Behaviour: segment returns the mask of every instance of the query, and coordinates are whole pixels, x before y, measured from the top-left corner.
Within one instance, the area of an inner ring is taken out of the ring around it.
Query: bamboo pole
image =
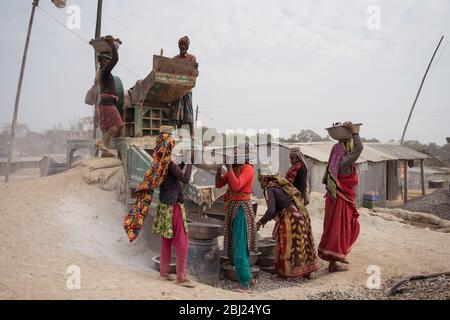
[[[444,37],[445,36],[442,36],[434,52],[427,68],[420,85],[419,89],[417,93],[411,109],[406,123],[402,134],[401,141],[400,143],[403,144],[404,139],[406,132],[408,126],[414,109],[423,86],[425,80],[432,63],[437,52],[441,44]]]
[[[101,34],[102,11],[102,0],[98,0],[97,5],[97,16],[96,20],[95,39],[96,39],[100,38]],[[93,130],[93,138],[95,141],[96,137],[97,129],[97,124],[95,120],[98,113],[98,109],[97,102],[94,106]],[[94,49],[95,67],[95,73],[97,74],[99,67],[97,59],[97,56]]]
[[[404,169],[404,202],[405,204],[408,200],[408,161],[406,160],[405,159],[403,163]]]
[[[425,195],[425,183],[424,166],[424,161],[422,158],[420,161],[420,165],[421,181],[421,185],[422,195]]]
[[[36,7],[39,5],[39,0],[33,0],[31,14],[29,22],[28,28],[23,56],[17,88],[15,102],[13,117],[11,126],[10,131],[10,140],[8,146],[8,155],[6,169],[5,178],[5,182],[8,183],[9,179],[12,158],[13,148],[15,136],[15,131],[17,123],[18,112],[21,93],[22,86],[28,51],[31,35]]]

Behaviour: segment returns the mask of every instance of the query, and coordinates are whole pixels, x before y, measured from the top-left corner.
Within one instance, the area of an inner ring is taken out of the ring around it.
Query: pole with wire
[[[97,5],[97,16],[96,20],[95,39],[96,39],[100,38],[101,34],[102,11],[102,0],[98,0]],[[93,137],[94,141],[96,139],[97,125],[96,119],[98,114],[97,109],[98,107],[96,102],[94,106],[93,125]],[[95,74],[96,76],[99,69],[99,67],[96,53],[94,51],[95,65]]]
[[[21,66],[19,78],[17,88],[14,109],[13,117],[11,126],[10,131],[10,140],[8,144],[8,155],[6,168],[5,179],[5,183],[9,182],[9,178],[11,167],[14,140],[15,138],[15,131],[17,123],[18,112],[20,99],[23,80],[27,57],[29,45],[34,19],[35,12],[36,8],[39,4],[39,0],[33,0],[31,14],[29,22],[28,28]]]

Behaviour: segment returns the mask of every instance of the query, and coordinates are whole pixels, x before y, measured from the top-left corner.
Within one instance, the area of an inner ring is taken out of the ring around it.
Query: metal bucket
[[[220,265],[219,248],[217,239],[205,240],[201,240],[189,239],[189,247],[187,261],[187,272],[191,275],[197,278],[199,282],[211,285],[216,285],[219,280],[220,270]]]

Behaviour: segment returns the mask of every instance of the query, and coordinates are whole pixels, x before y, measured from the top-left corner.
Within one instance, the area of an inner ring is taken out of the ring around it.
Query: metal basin
[[[219,234],[221,230],[222,226],[217,224],[206,223],[192,222],[193,223],[188,223],[188,228],[189,236],[191,239],[202,240],[207,240],[216,238]]]
[[[263,239],[258,241],[258,249],[262,256],[272,256],[273,254],[273,250],[276,243],[276,241],[272,239]]]
[[[237,281],[236,271],[235,267],[228,264],[228,265],[223,266],[223,269],[225,273],[228,278],[234,281]],[[255,279],[257,277],[260,271],[260,270],[258,267],[254,266],[250,268],[251,270],[252,275]]]
[[[257,264],[260,267],[273,267],[274,265],[274,257],[272,256],[266,255],[268,256],[263,256],[259,257]]]
[[[260,267],[261,271],[262,271],[272,274],[276,274],[275,267],[273,266],[269,266],[271,267]]]
[[[334,126],[326,129],[331,137],[336,140],[344,140],[351,139],[352,137],[351,131],[341,125],[337,125],[339,126]],[[357,132],[359,133],[360,129],[361,123],[357,123],[359,124],[353,124]]]
[[[171,257],[171,259],[169,267],[169,273],[172,274],[176,274],[176,259],[175,257]],[[154,257],[153,256],[152,260],[154,263],[155,269],[158,271],[160,271],[160,257],[159,255]]]
[[[256,252],[251,252],[249,258],[249,265],[251,266],[255,266],[257,263],[261,255],[261,253],[260,252],[254,253]],[[229,259],[226,253],[222,250],[220,252],[220,258],[221,264],[227,262],[232,265],[232,262],[229,262]]]

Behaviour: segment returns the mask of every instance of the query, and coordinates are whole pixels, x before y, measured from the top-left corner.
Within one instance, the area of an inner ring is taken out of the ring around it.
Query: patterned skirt
[[[320,265],[318,260],[313,237],[310,219],[308,213],[301,213],[294,205],[283,210],[275,226],[273,233],[273,237],[277,242],[274,250],[275,266],[275,271],[280,275],[287,277],[293,277],[304,276],[320,269]]]
[[[225,210],[224,238],[224,250],[232,262],[232,239],[233,223],[236,216],[240,207],[242,207],[246,219],[247,243],[247,248],[249,253],[257,251],[256,244],[256,239],[255,216],[252,206],[251,201],[247,200],[234,200],[236,201],[231,201],[226,205]]]

